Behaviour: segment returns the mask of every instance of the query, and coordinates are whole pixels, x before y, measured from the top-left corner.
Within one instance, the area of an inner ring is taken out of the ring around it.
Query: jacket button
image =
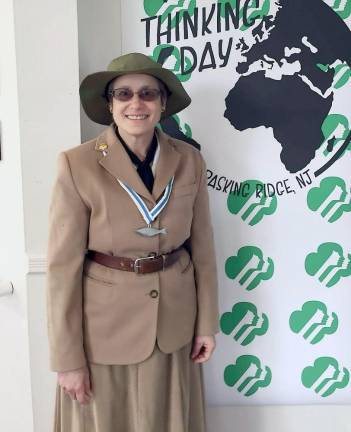
[[[151,290],[150,293],[149,293],[152,298],[157,298],[158,296],[158,291],[156,290]]]

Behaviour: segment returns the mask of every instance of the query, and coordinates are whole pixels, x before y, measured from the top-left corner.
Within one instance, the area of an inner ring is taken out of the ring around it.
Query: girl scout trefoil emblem
[[[117,179],[120,184],[123,188],[129,195],[137,207],[147,225],[146,227],[138,228],[135,232],[139,234],[144,236],[149,237],[161,234],[166,234],[167,232],[165,228],[158,229],[151,226],[152,221],[153,222],[166,206],[170,197],[173,185],[174,175],[168,183],[162,196],[158,203],[150,210],[147,207],[145,203],[141,197],[129,186],[122,182],[121,180]]]

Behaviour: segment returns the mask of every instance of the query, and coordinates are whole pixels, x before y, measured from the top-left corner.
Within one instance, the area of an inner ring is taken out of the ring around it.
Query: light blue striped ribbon
[[[174,175],[170,180],[166,187],[164,192],[159,202],[150,210],[148,209],[142,198],[134,191],[135,190],[123,182],[121,180],[117,179],[120,184],[123,188],[130,196],[137,207],[143,218],[149,226],[153,220],[154,221],[161,212],[166,206],[170,197],[173,185],[174,179]]]

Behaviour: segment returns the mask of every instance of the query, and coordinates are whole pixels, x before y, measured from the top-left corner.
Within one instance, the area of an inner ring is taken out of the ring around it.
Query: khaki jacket
[[[205,162],[200,152],[188,144],[172,138],[158,129],[157,134],[160,149],[152,195],[146,188],[125,150],[110,126],[97,138],[61,153],[58,159],[58,170],[49,212],[49,237],[47,259],[47,311],[51,369],[55,371],[64,371],[82,367],[88,362],[104,364],[132,364],[146,359],[152,352],[156,341],[163,352],[170,353],[190,342],[194,335],[213,335],[218,332],[218,304],[217,281],[213,235],[210,219]],[[160,272],[142,274],[112,269],[93,262],[85,256],[87,248],[112,255],[135,258],[147,256],[151,252],[166,253],[184,245],[180,258],[176,263]],[[150,209],[154,207],[172,176],[174,180],[173,189],[167,205],[152,226],[167,229],[167,233],[152,237],[141,236],[134,231],[146,225],[136,206],[117,179],[132,187],[143,199]],[[99,149],[100,144],[107,144],[106,156]]]

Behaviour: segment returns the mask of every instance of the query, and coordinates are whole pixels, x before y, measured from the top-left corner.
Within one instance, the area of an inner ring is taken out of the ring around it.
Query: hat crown
[[[112,60],[108,66],[107,71],[96,72],[85,77],[80,86],[80,94],[83,107],[89,118],[97,123],[107,125],[112,123],[112,117],[108,105],[106,95],[107,85],[116,78],[123,75],[137,73],[150,75],[164,83],[169,92],[167,96],[166,108],[161,115],[162,120],[172,115],[177,113],[188,106],[192,101],[178,78],[174,73],[155,61],[150,57],[142,53],[135,53],[126,54]]]
[[[139,53],[131,53],[119,57],[112,60],[108,66],[107,70],[111,72],[128,71],[139,71],[145,69],[158,67],[161,68],[163,67],[146,55]]]

